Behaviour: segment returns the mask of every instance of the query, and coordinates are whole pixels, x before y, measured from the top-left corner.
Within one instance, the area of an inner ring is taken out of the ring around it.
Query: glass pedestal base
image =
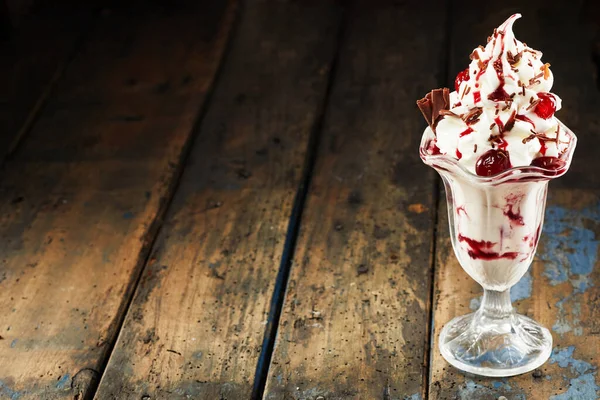
[[[493,377],[506,377],[526,373],[539,367],[550,357],[552,350],[552,337],[549,331],[530,318],[511,312],[503,318],[491,318],[481,311],[455,318],[445,325],[439,337],[439,348],[444,358],[452,365],[461,370],[478,375]]]

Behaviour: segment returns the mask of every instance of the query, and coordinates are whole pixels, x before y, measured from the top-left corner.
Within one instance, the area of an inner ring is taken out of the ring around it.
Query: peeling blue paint
[[[595,381],[595,376],[591,373],[572,379],[570,379],[570,384],[568,390],[564,393],[554,395],[549,398],[551,400],[594,400],[598,398],[598,390],[600,390],[600,386],[597,385]]]
[[[550,360],[550,364],[558,363],[559,367],[564,368],[570,367],[571,372],[580,374],[580,375],[595,369],[595,367],[585,361],[579,360],[573,358],[573,354],[576,346],[570,346],[566,348],[554,348],[551,355]]]
[[[564,309],[565,303],[566,303],[574,298],[575,294],[570,294],[557,302],[555,304],[558,309],[557,315],[557,319],[552,328],[553,331],[561,335],[571,331],[576,336],[583,336],[583,329],[580,318],[581,312],[581,304],[574,300],[570,314]]]
[[[600,224],[600,204],[593,206],[580,211],[567,209],[559,206],[549,206],[546,211],[545,218],[545,224],[542,237],[544,244],[540,259],[546,262],[544,275],[548,277],[552,285],[557,285],[564,282],[570,281],[576,292],[584,292],[591,284],[588,276],[592,271],[596,263],[599,243],[596,237],[595,232],[584,227],[588,221]]]
[[[66,384],[68,383],[70,379],[70,375],[69,374],[65,374],[59,379],[56,385],[56,388],[59,389],[64,389]]]
[[[557,363],[560,368],[568,368],[571,373],[577,375],[570,379],[570,385],[567,391],[550,397],[551,400],[579,400],[596,399],[599,393],[600,387],[596,384],[595,375],[596,368],[588,362],[572,358],[575,346],[570,346],[566,348],[555,348],[550,358],[550,364]]]
[[[405,397],[405,400],[422,400],[422,397],[420,393],[416,393],[408,397]]]
[[[515,302],[526,299],[531,297],[532,293],[532,277],[529,269],[524,276],[520,279],[518,283],[511,288],[511,301]]]
[[[12,400],[18,400],[23,394],[22,392],[16,391],[12,389],[2,381],[0,381],[0,395],[7,396]]]
[[[15,339],[11,341],[10,348],[15,348],[18,341],[18,339]]]

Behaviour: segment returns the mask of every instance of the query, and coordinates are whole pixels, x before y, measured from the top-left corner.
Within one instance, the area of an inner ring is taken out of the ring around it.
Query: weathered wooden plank
[[[241,23],[212,102],[173,203],[146,268],[97,394],[98,399],[139,399],[142,394],[151,398],[250,399],[256,369],[293,202],[301,177],[308,140],[323,103],[341,10],[334,2],[303,3],[291,2],[249,1],[244,7]]]
[[[491,31],[513,12],[520,11],[524,17],[515,26],[515,36],[544,52],[544,60],[551,63],[555,79],[553,91],[563,99],[563,109],[556,115],[578,134],[579,143],[571,170],[566,176],[551,183],[544,227],[536,257],[529,272],[511,292],[518,311],[535,319],[552,330],[555,348],[550,361],[533,373],[505,379],[487,379],[466,376],[446,363],[437,349],[439,331],[452,317],[468,313],[477,307],[481,291],[477,284],[462,271],[454,256],[448,235],[446,208],[440,206],[436,268],[434,311],[435,330],[430,387],[431,399],[496,399],[502,395],[509,399],[595,399],[600,397],[600,382],[597,375],[599,365],[598,350],[600,346],[600,276],[595,272],[598,268],[598,241],[600,237],[600,195],[597,157],[591,144],[600,132],[600,119],[597,111],[600,106],[600,95],[594,79],[596,69],[590,56],[590,28],[585,26],[587,12],[579,1],[572,3],[572,7],[555,9],[541,1],[489,3],[461,1],[456,4],[452,34],[454,46],[451,72],[458,72],[464,68],[471,50],[484,41]],[[461,16],[459,11],[469,9],[471,13]],[[587,21],[597,23],[598,19],[591,16]]]
[[[427,358],[431,252],[435,198],[433,172],[422,167],[416,150],[425,122],[416,118],[414,101],[428,88],[437,86],[445,64],[444,43],[445,9],[430,12],[426,3],[410,2],[396,4],[359,1],[350,10],[347,34],[343,43],[314,174],[304,213],[265,395],[265,399],[421,399],[424,393]],[[421,18],[428,12],[430,20]]]
[[[0,164],[8,153],[15,148],[19,140],[31,126],[46,100],[54,84],[63,71],[78,44],[94,17],[91,5],[75,7],[72,3],[70,7],[62,6],[41,9],[25,18],[18,27],[8,32],[8,14],[6,22],[0,18],[0,54]]]
[[[180,2],[173,8],[146,7],[143,12],[115,9],[96,25],[89,39],[70,65],[31,133],[7,163],[0,187],[0,368],[0,398],[21,399],[90,398],[118,329],[144,259],[176,177],[179,163],[219,63],[235,13],[234,2]]]

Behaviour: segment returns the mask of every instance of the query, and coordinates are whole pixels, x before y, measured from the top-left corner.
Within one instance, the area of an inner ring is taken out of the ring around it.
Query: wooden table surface
[[[600,7],[592,1],[573,0],[561,8],[542,0],[493,2],[351,1],[184,0],[107,6],[47,7],[28,16],[0,46],[0,399],[286,399],[319,400],[350,399],[600,399],[600,280],[598,254],[600,235],[600,158],[591,151],[600,139]],[[578,134],[579,144],[570,173],[551,184],[544,230],[533,267],[510,292],[517,310],[552,328],[555,348],[549,361],[533,373],[510,378],[482,379],[449,367],[437,349],[438,332],[448,320],[477,308],[482,290],[459,266],[451,249],[443,191],[436,173],[418,159],[418,144],[425,124],[414,102],[432,88],[451,85],[457,72],[466,67],[469,55],[506,17],[518,10],[525,16],[515,27],[517,37],[543,52],[555,75],[554,90],[564,101],[558,116]]]

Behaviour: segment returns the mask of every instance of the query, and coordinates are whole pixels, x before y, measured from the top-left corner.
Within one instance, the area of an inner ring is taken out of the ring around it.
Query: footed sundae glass
[[[533,259],[542,229],[547,191],[548,181],[563,175],[569,167],[576,142],[576,136],[571,134],[572,140],[566,153],[548,168],[531,166],[512,168],[490,177],[477,176],[466,170],[457,160],[428,151],[429,142],[434,138],[432,130],[427,129],[421,141],[420,152],[422,160],[441,175],[446,190],[451,241],[456,257],[466,273],[483,287],[484,293],[480,307],[476,312],[455,318],[444,326],[439,336],[439,347],[442,355],[450,364],[462,370],[478,375],[498,377],[518,375],[533,370],[543,364],[550,356],[552,349],[552,337],[549,331],[530,318],[516,313],[511,304],[509,289],[520,280],[527,270]],[[570,132],[562,123],[561,127]]]

